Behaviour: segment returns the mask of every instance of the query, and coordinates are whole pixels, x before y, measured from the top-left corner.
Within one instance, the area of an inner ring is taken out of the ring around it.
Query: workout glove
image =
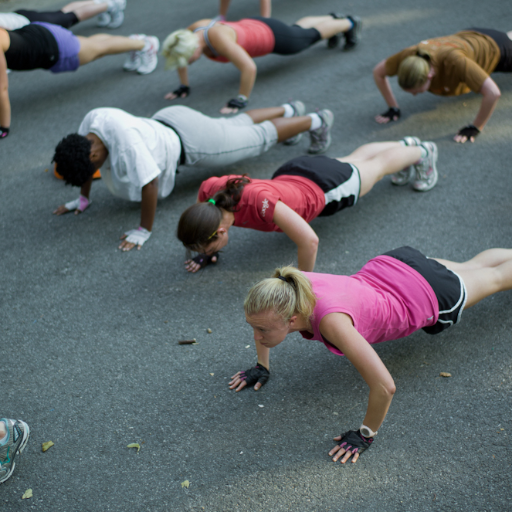
[[[469,125],[459,130],[458,135],[465,136],[466,136],[469,141],[471,137],[476,138],[480,132],[480,131],[476,126],[472,125]]]
[[[0,126],[0,139],[6,138],[8,135],[10,130],[9,128],[5,128]]]
[[[400,109],[396,107],[390,107],[387,111],[381,114],[381,116],[387,118],[391,122],[399,119],[401,115]]]
[[[190,92],[190,87],[187,85],[185,85],[181,84],[179,88],[173,91],[173,94],[177,95],[178,97],[182,97],[182,96],[182,94],[185,94],[184,98],[185,97],[189,96]]]
[[[89,199],[82,195],[80,195],[78,199],[65,203],[65,208],[70,211],[78,210],[82,212],[90,205],[91,201],[87,200]]]
[[[236,98],[231,99],[227,104],[227,107],[234,108],[236,108],[240,110],[244,108],[248,105],[248,98],[243,95],[239,94]]]
[[[130,230],[125,233],[126,236],[125,241],[134,244],[138,246],[142,246],[151,236],[151,232],[142,227],[138,227],[140,228]]]
[[[269,380],[270,372],[262,365],[258,363],[254,368],[253,368],[240,372],[240,376],[241,380],[245,380],[247,386],[255,385],[258,381],[263,385]]]
[[[366,438],[361,435],[359,431],[348,431],[341,435],[341,440],[337,442],[339,447],[351,452],[353,456],[357,453],[360,454],[370,447],[373,441],[373,438]]]

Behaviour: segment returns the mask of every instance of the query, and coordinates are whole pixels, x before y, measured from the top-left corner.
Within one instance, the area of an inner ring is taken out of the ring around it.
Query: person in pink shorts
[[[396,389],[391,375],[371,345],[404,337],[420,329],[430,334],[436,334],[459,322],[463,310],[474,305],[487,296],[512,288],[512,249],[489,249],[462,263],[427,257],[411,247],[402,247],[371,259],[359,272],[350,276],[302,272],[290,266],[277,269],[271,278],[265,279],[251,288],[244,303],[246,319],[253,330],[258,359],[256,367],[235,373],[229,385],[236,392],[251,384],[256,391],[269,380],[269,350],[282,342],[289,333],[298,332],[305,338],[320,341],[334,354],[346,356],[363,377],[370,390],[366,414],[359,429],[348,431],[334,438],[336,445],[329,453],[335,462],[341,458],[341,463],[357,461],[361,453],[371,446],[386,416]]]

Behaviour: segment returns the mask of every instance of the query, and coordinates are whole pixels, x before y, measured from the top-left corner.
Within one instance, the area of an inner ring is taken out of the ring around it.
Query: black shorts
[[[357,202],[360,191],[360,179],[359,170],[351,164],[342,162],[325,156],[300,156],[289,161],[282,166],[273,174],[272,179],[278,176],[285,175],[299,176],[304,177],[314,182],[321,188],[325,195],[325,206],[319,216],[329,216],[347,207],[353,206]]]
[[[276,19],[260,17],[251,17],[254,19],[266,24],[273,32],[275,40],[275,45],[272,53],[283,55],[289,55],[298,53],[308,48],[322,38],[318,30],[313,28],[306,29],[296,25],[290,26]]]
[[[78,23],[78,19],[74,12],[65,13],[61,11],[44,11],[22,10],[17,10],[16,13],[25,17],[32,23],[35,22],[44,22],[62,26],[64,28],[68,29]]]
[[[478,28],[473,27],[468,29],[489,36],[495,41],[499,48],[501,57],[496,67],[492,72],[512,72],[512,40],[508,37],[507,33],[492,29]]]
[[[467,296],[465,285],[461,278],[455,273],[437,261],[426,257],[421,253],[415,249],[405,246],[386,253],[384,255],[390,256],[408,265],[422,275],[433,289],[439,304],[439,316],[438,321],[434,325],[422,328],[429,334],[436,334],[453,325],[459,322],[466,302]]]

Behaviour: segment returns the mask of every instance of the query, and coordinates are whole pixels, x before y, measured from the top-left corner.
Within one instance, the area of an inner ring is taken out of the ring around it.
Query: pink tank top
[[[235,30],[237,37],[237,44],[244,48],[251,57],[257,57],[266,55],[272,52],[275,46],[275,38],[273,33],[269,26],[260,21],[252,19],[243,19],[236,22],[216,22],[230,27]],[[218,55],[214,57],[208,57],[212,60],[219,62],[230,62],[225,57]]]
[[[318,299],[311,322],[314,334],[301,330],[302,337],[323,342],[330,351],[339,356],[343,353],[322,336],[319,328],[322,318],[330,313],[339,312],[350,316],[357,331],[371,344],[404,337],[421,328],[435,324],[439,315],[439,307],[435,293],[423,276],[406,264],[392,257],[383,255],[370,260],[359,272],[351,276],[344,276],[304,272],[313,285],[314,292]]]

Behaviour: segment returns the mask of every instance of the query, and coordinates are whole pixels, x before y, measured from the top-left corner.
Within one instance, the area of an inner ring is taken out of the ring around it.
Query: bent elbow
[[[317,237],[316,235],[310,239],[309,244],[311,251],[315,252],[316,253],[318,251],[319,241],[318,235]]]

